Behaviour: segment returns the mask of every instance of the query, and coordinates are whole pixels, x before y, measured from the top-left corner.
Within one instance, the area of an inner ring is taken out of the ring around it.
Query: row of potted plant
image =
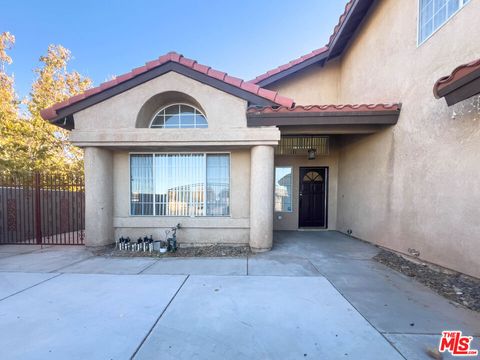
[[[165,240],[154,240],[152,235],[143,237],[144,238],[139,237],[136,241],[132,241],[129,237],[125,237],[121,236],[120,238],[116,240],[115,247],[116,250],[124,251],[137,252],[147,252],[151,253],[156,252],[162,253],[171,252],[175,252],[177,249],[176,233],[179,228],[180,230],[180,223],[175,226],[165,231]]]

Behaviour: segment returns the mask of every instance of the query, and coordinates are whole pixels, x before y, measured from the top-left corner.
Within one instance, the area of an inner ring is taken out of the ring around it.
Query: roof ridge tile
[[[344,11],[339,17],[339,19],[337,23],[334,28],[333,32],[329,38],[329,41],[327,45],[331,45],[334,39],[347,16],[347,15],[353,4],[354,0],[349,0],[345,5]]]

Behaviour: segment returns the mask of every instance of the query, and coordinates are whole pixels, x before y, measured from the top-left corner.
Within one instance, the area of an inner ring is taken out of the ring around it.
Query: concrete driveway
[[[268,253],[242,258],[200,258],[190,259],[106,258],[94,257],[82,247],[0,246],[0,348],[3,359],[181,359],[430,359],[425,350],[437,348],[441,330],[462,330],[464,334],[476,336],[472,347],[480,349],[480,314],[455,306],[415,281],[371,260],[378,248],[334,232],[280,232],[275,234],[274,250]]]

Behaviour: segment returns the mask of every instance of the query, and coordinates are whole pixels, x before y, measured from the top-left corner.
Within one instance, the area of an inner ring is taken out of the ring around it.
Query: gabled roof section
[[[469,98],[480,93],[480,59],[475,60],[461,65],[456,68],[448,75],[443,77],[436,81],[433,90],[434,94],[437,99],[444,97],[448,105],[450,106],[456,103]]]
[[[365,18],[368,14],[371,7],[377,1],[373,0],[351,0],[346,3],[345,9],[333,31],[333,32],[329,39],[328,46],[330,50],[329,58],[334,58],[341,55],[358,29]]]
[[[310,53],[300,57],[287,63],[258,76],[254,79],[250,81],[250,83],[257,84],[261,86],[265,86],[283,78],[308,66],[319,62],[327,59],[328,55],[328,47],[326,46],[315,50]]]
[[[288,126],[333,125],[393,125],[397,123],[401,108],[401,103],[381,103],[377,104],[353,104],[337,105],[333,104],[323,105],[294,106],[289,108],[283,107],[249,107],[247,111],[247,122],[248,126]]]
[[[346,3],[344,11],[340,17],[327,44],[325,46],[310,53],[258,76],[249,82],[262,86],[266,86],[284,78],[311,65],[319,63],[323,65],[325,62],[342,54],[348,43],[353,36],[375,0],[351,0]]]
[[[83,93],[70,98],[41,111],[41,116],[45,119],[53,122],[62,120],[71,122],[73,113],[77,112],[132,88],[161,75],[171,71],[176,72],[246,100],[251,104],[267,106],[283,106],[290,107],[294,104],[293,100],[282,96],[276,92],[264,89],[259,86],[229,75],[205,65],[200,64],[177,53],[171,52],[152,61],[148,62],[143,66],[135,69],[110,81],[103,83],[99,86],[88,90]],[[73,125],[64,127],[72,127]]]

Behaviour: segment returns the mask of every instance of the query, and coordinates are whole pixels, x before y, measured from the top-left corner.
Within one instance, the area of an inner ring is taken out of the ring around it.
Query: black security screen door
[[[327,184],[328,168],[324,167],[302,167],[300,170],[300,177],[299,182],[300,186],[299,199],[299,227],[327,227]]]

